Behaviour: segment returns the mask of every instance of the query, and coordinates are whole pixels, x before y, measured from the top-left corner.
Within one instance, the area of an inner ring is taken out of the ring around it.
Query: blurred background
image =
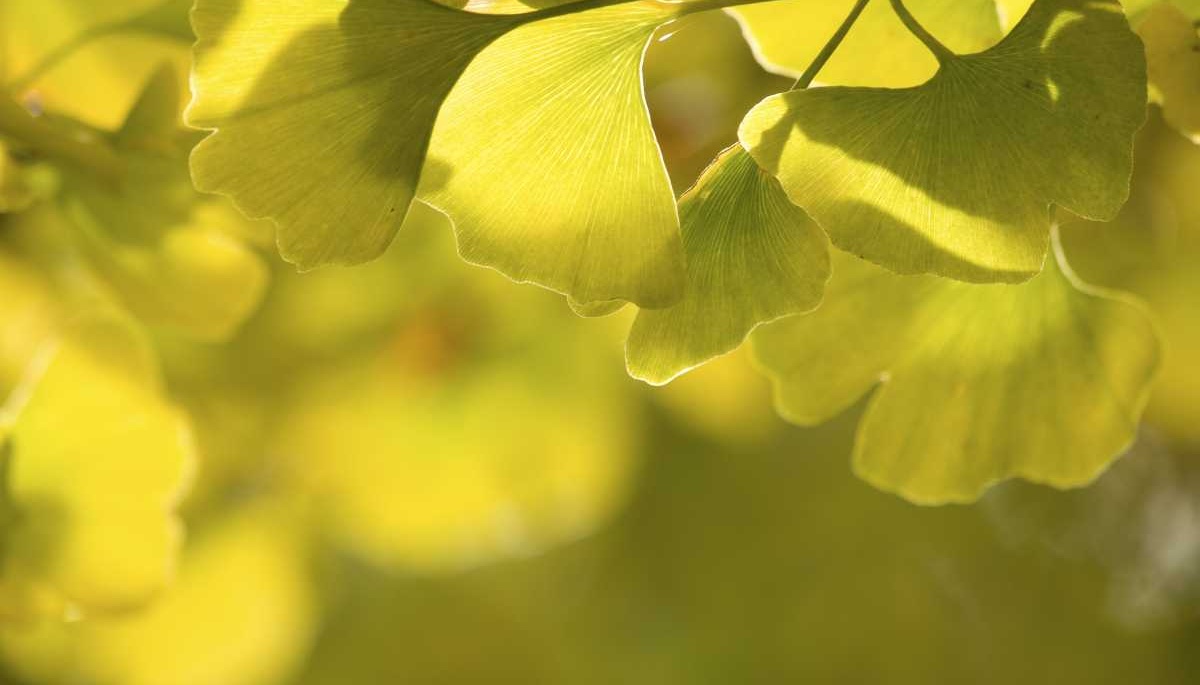
[[[264,275],[261,300],[241,308],[244,323],[215,331],[131,304],[162,366],[168,396],[190,419],[199,465],[182,511],[188,532],[174,582],[144,607],[112,613],[0,623],[0,681],[25,684],[248,685],[375,683],[665,684],[820,682],[909,683],[1200,683],[1200,266],[1200,148],[1164,125],[1156,109],[1140,137],[1133,199],[1117,223],[1066,223],[1066,253],[1085,280],[1135,293],[1151,304],[1166,343],[1166,365],[1136,446],[1092,488],[1068,493],[1017,483],[997,487],[974,507],[918,508],[854,479],[848,461],[859,409],[815,430],[790,427],[774,417],[769,389],[741,351],[659,390],[627,378],[620,349],[630,316],[578,319],[558,296],[461,263],[445,218],[418,207],[386,257],[367,266],[298,274],[273,254],[269,227],[240,220],[218,199],[203,220],[254,256]],[[87,130],[115,131],[154,71],[166,60],[185,95],[188,52],[184,2],[168,3],[156,31],[114,32],[104,27],[157,3],[131,0],[0,0],[0,78],[25,104]],[[791,82],[760,69],[731,17],[707,12],[666,27],[647,56],[647,96],[676,189],[681,192],[734,136],[744,111]],[[83,298],[102,266],[45,266],[63,238],[37,208],[0,215],[0,392],[9,394],[62,310]],[[117,214],[141,212],[137,195],[122,199]],[[28,167],[32,196],[48,174]],[[49,56],[53,62],[31,80],[22,76]],[[80,49],[54,53],[90,33]]]

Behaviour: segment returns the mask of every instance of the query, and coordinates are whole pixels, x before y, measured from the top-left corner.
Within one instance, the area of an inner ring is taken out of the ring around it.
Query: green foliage
[[[274,685],[284,682],[588,682],[999,681],[1053,662],[1055,677],[1100,682],[1191,677],[1164,642],[1101,634],[1098,602],[1115,615],[1194,615],[1197,481],[1161,469],[1163,452],[1197,452],[1200,230],[1195,0],[300,0],[0,0],[0,681],[110,685]],[[1136,646],[1101,659],[1042,636],[1046,619],[1082,644]],[[1032,529],[1069,562],[1027,553],[1023,520]],[[481,636],[454,610],[486,604]],[[1067,495],[1015,483],[984,492],[1008,478],[1088,491]],[[1060,525],[1103,551],[1059,546]],[[864,484],[843,477],[846,453]],[[910,507],[981,500],[978,507]],[[1085,504],[1083,526],[1063,512]]]
[[[855,86],[907,87],[920,85],[934,75],[938,68],[938,60],[902,23],[887,2],[874,0],[867,7],[842,46],[821,71],[820,81],[830,85]],[[825,2],[771,2],[741,6],[730,10],[739,20],[761,63],[770,70],[797,77],[808,67],[853,4],[848,0]],[[905,4],[924,26],[949,48],[963,54],[980,52],[994,45],[1001,37],[995,0],[912,0]]]
[[[971,502],[993,483],[1016,476],[1066,489],[1093,481],[1132,441],[1158,364],[1158,340],[1148,317],[1138,304],[1089,288],[1076,280],[1060,251],[1040,276],[1020,286],[972,285],[926,277],[902,277],[848,256],[840,257],[825,304],[813,315],[794,317],[766,327],[754,337],[756,357],[774,381],[780,414],[800,424],[820,423],[847,409],[882,380],[860,424],[854,459],[856,472],[874,485],[922,503]]]
[[[632,327],[627,345],[628,367],[632,376],[657,384],[665,383],[694,367],[738,347],[757,324],[814,309],[819,304],[830,273],[827,238],[800,209],[790,203],[777,180],[761,171],[739,145],[726,150],[679,201],[684,243],[689,269],[684,299],[668,309],[640,311]]]
[[[1048,244],[1051,202],[1082,216],[1111,220],[1127,197],[1132,160],[1132,137],[1144,120],[1145,70],[1140,45],[1113,1],[1039,0],[1016,28],[999,45],[976,55],[957,56],[935,45],[941,68],[925,86],[902,90],[831,88],[795,91],[766,100],[748,115],[740,133],[744,145],[764,168],[778,176],[794,202],[805,208],[840,248],[901,273],[930,273],[976,282],[1020,282],[1041,271]]]

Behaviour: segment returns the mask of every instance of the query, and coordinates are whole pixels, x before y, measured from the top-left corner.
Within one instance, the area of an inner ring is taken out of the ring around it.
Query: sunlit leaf
[[[145,339],[124,319],[95,316],[70,328],[32,364],[26,380],[11,396],[4,412],[12,426],[7,447],[7,494],[16,522],[6,532],[0,593],[2,614],[18,617],[45,614],[63,617],[72,612],[99,612],[129,608],[149,599],[168,582],[182,532],[173,512],[186,486],[192,466],[190,435],[182,417],[165,399],[154,357]]]
[[[407,214],[422,169],[429,140],[441,103],[477,52],[518,23],[516,19],[459,12],[424,0],[363,0],[352,4],[315,0],[283,4],[261,0],[200,0],[192,17],[199,42],[195,54],[195,98],[187,115],[192,125],[218,130],[193,153],[193,172],[200,188],[229,194],[252,216],[274,218],[279,225],[279,244],[284,257],[306,267],[329,263],[359,263],[380,256]]]
[[[679,201],[688,279],[683,301],[667,309],[640,311],[631,330],[627,346],[627,365],[632,376],[661,385],[694,367],[738,347],[757,324],[811,310],[819,304],[829,273],[828,241],[823,232],[798,208],[790,202],[777,180],[763,172],[739,145],[726,150]]]
[[[1039,0],[1012,33],[991,50],[971,56],[946,55],[939,74],[922,87],[897,90],[831,87],[789,92],[766,99],[747,116],[741,131],[742,140],[761,166],[779,177],[790,197],[828,231],[835,245],[900,273],[932,273],[967,281],[1024,281],[1041,269],[1049,242],[1049,204],[1057,203],[1084,217],[1107,219],[1116,214],[1128,194],[1133,134],[1144,121],[1146,88],[1142,49],[1115,1]]]
[[[788,318],[762,328],[755,336],[755,356],[776,384],[778,408],[787,419],[804,424],[820,423],[847,408],[880,383],[860,424],[854,457],[855,471],[874,485],[920,503],[971,502],[994,482],[1015,477],[1066,488],[1090,483],[1121,453],[1134,437],[1159,358],[1154,329],[1142,308],[1129,300],[1094,290],[1076,281],[1060,255],[1040,275],[1023,285],[971,285],[930,277],[902,277],[848,256],[839,258],[825,304],[814,314]]]
[[[868,5],[841,46],[820,73],[819,81],[833,85],[902,87],[919,85],[935,74],[938,64],[927,48],[906,30],[887,2],[877,0]],[[807,68],[850,10],[854,0],[820,1],[782,0],[778,2],[748,5],[728,10],[738,19],[760,62],[769,70],[797,77]],[[909,0],[906,4],[917,18],[952,50],[963,54],[983,51],[996,43],[1001,37],[995,0]]]
[[[280,682],[299,667],[315,632],[316,610],[311,584],[305,569],[304,547],[286,515],[265,506],[257,508],[236,508],[198,535],[182,558],[178,581],[156,602],[143,611],[125,616],[99,617],[72,624],[46,622],[32,626],[12,626],[0,632],[0,650],[9,666],[38,683],[111,683],[123,685],[255,685]]]
[[[523,25],[482,53],[444,104],[430,152],[435,167],[422,190],[423,197],[448,213],[455,223],[461,255],[469,261],[495,267],[515,280],[536,282],[586,302],[622,299],[647,306],[666,306],[677,300],[683,285],[683,262],[674,197],[644,104],[640,68],[643,54],[655,28],[679,15],[677,6],[636,2]]]
[[[284,4],[263,1],[201,0],[193,17],[200,41],[196,55],[196,96],[188,117],[193,125],[216,130],[195,152],[192,169],[200,187],[231,195],[249,215],[276,219],[282,255],[305,268],[331,263],[359,263],[380,256],[403,221],[420,182],[423,196],[452,216],[465,259],[497,268],[514,279],[537,282],[586,302],[625,299],[653,305],[670,304],[682,286],[682,258],[673,197],[642,98],[639,66],[654,28],[678,15],[676,6],[636,3],[554,17],[483,15],[457,11],[423,0],[365,0],[349,4],[316,0]]]

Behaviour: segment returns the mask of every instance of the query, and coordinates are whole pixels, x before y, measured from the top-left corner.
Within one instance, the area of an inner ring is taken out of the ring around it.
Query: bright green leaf
[[[676,299],[682,286],[682,254],[673,197],[641,93],[640,62],[652,32],[681,11],[670,4],[636,3],[551,17],[482,15],[452,10],[424,0],[365,0],[349,4],[316,0],[284,4],[263,1],[200,0],[193,18],[199,40],[191,124],[216,131],[195,152],[192,169],[200,187],[231,195],[249,215],[276,219],[282,255],[303,267],[367,261],[382,254],[401,224],[420,182],[423,197],[453,218],[464,258],[496,268],[516,280],[531,281],[567,293],[584,302],[621,299],[662,306]]]
[[[946,56],[938,75],[921,87],[900,90],[830,87],[785,93],[764,100],[744,121],[740,137],[759,164],[779,177],[792,200],[810,213],[840,248],[901,273],[930,273],[977,282],[1024,281],[1041,270],[1049,240],[1049,205],[1055,202],[1082,216],[1108,220],[1127,198],[1132,160],[1132,137],[1144,120],[1146,87],[1141,45],[1113,0],[1039,0],[1013,32],[994,48],[976,55]]]
[[[756,325],[792,314],[810,311],[818,305],[830,273],[828,241],[823,232],[798,208],[790,202],[777,180],[764,173],[739,145],[725,150],[679,202],[688,277],[684,300],[667,309],[639,311],[626,345],[629,374],[654,384],[663,384],[694,367],[737,348]]]
[[[421,194],[455,221],[460,252],[467,261],[495,267],[515,280],[536,282],[585,302],[621,299],[656,308],[676,302],[683,287],[683,261],[674,196],[644,104],[640,65],[654,29],[678,15],[677,6],[635,2],[523,25],[484,51],[466,73],[445,104],[434,135],[431,156],[442,167]]]
[[[832,85],[902,87],[919,85],[935,74],[938,63],[925,46],[907,31],[885,0],[877,0],[868,5],[839,49],[821,71],[819,81]],[[742,6],[729,11],[738,19],[760,62],[771,71],[797,77],[807,68],[845,17],[853,4],[853,0],[821,1],[784,0],[777,2]],[[994,45],[1001,37],[995,0],[910,0],[906,4],[917,18],[952,50],[962,53],[980,52]]]
[[[413,199],[434,123],[445,97],[478,52],[519,22],[513,18],[464,13],[423,0],[363,0],[350,4],[320,0],[280,3],[266,0],[199,0],[192,18],[198,41],[195,57],[195,97],[187,115],[192,125],[217,131],[195,149],[192,166],[198,188],[231,195],[243,210],[255,218],[271,217],[279,224],[278,239],[283,257],[306,268],[331,263],[358,263],[378,257],[390,243]]]
[[[165,401],[156,362],[145,338],[123,318],[93,316],[72,327],[31,366],[29,374],[4,407],[11,424],[7,473],[7,494],[18,523],[7,530],[0,587],[4,614],[65,616],[69,612],[123,610],[146,600],[166,584],[182,534],[174,513],[190,477],[193,457],[189,431],[180,413]]]
[[[1064,488],[1085,485],[1099,475],[1134,438],[1160,356],[1155,331],[1142,307],[1123,297],[1093,289],[1076,280],[1059,252],[1042,274],[1022,285],[971,285],[937,278],[899,276],[844,254],[835,264],[835,275],[821,310],[765,326],[754,337],[757,360],[774,382],[779,411],[791,421],[809,425],[837,415],[879,384],[860,426],[854,456],[855,470],[870,483],[919,503],[969,502],[995,482],[1016,477]]]

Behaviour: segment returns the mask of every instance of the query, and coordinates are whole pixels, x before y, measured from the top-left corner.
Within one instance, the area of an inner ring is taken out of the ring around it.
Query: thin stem
[[[954,57],[954,53],[947,48],[922,26],[903,4],[902,0],[890,0],[894,11],[910,32],[917,38],[930,50],[940,63],[944,63]]]
[[[775,1],[773,0],[688,0],[690,1],[680,2],[682,14],[691,14],[737,6],[757,4]]]
[[[867,5],[870,0],[858,0],[844,21],[793,86],[793,90],[800,90],[808,88],[816,77],[839,47]]]
[[[69,135],[33,116],[7,94],[0,93],[0,135],[19,143],[38,153],[85,170],[108,182],[115,184],[119,182],[124,173],[124,164],[118,155],[104,142],[83,140]]]
[[[641,2],[646,0],[580,0],[533,11],[522,15],[514,15],[529,21],[541,20],[583,12],[604,7]],[[654,4],[676,8],[679,16],[683,16],[730,7],[776,1],[774,0],[690,0],[680,1],[650,0],[650,4]]]

